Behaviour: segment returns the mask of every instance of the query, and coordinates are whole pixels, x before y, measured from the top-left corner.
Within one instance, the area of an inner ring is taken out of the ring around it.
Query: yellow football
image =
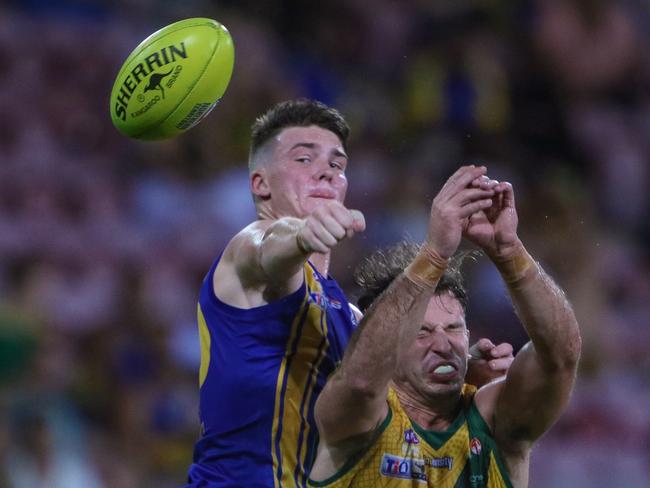
[[[170,138],[193,127],[209,113],[222,97],[230,81],[234,64],[234,45],[228,30],[217,21],[206,18],[191,18],[171,24],[155,32],[139,44],[124,62],[115,80],[110,99],[110,110],[113,123],[120,132],[132,138],[150,140]]]

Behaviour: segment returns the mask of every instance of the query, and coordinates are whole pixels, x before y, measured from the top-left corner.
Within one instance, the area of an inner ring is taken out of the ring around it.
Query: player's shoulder
[[[225,247],[221,256],[215,268],[212,282],[214,293],[220,300],[230,305],[242,307],[246,303],[244,299],[248,282],[255,281],[255,277],[260,273],[255,273],[255,257],[257,244],[262,240],[266,230],[272,222],[264,220],[258,220],[249,224],[232,237]]]
[[[225,263],[236,261],[239,255],[247,249],[253,247],[261,242],[267,229],[272,223],[272,221],[262,220],[258,220],[249,224],[234,235],[226,245],[224,249],[221,261]]]
[[[243,228],[233,236],[227,246],[230,247],[241,245],[244,241],[257,238],[261,238],[273,221],[265,220],[257,220],[252,222]]]

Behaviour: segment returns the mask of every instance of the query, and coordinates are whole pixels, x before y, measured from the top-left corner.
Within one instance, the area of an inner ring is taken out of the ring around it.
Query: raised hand
[[[448,258],[452,256],[458,247],[468,218],[474,214],[483,212],[493,204],[494,191],[491,184],[486,184],[483,178],[487,170],[484,166],[477,167],[472,165],[461,167],[449,178],[432,203],[429,224],[427,243],[443,258]]]
[[[512,185],[508,182],[498,182],[493,188],[494,192],[491,205],[471,214],[464,224],[463,234],[465,238],[479,246],[491,257],[505,257],[520,245],[517,233],[518,218],[516,210],[514,194]],[[475,179],[471,186],[476,186],[482,184]]]
[[[333,200],[319,206],[304,220],[297,234],[298,247],[306,254],[316,253],[327,253],[343,239],[352,237],[356,233],[363,232],[365,228],[365,220],[361,211],[348,209],[338,201]]]

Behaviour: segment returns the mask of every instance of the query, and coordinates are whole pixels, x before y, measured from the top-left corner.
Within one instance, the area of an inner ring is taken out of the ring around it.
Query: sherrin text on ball
[[[110,110],[113,123],[120,132],[132,138],[150,140],[170,138],[191,128],[203,119],[221,99],[230,81],[234,63],[234,45],[228,30],[217,21],[206,18],[190,18],[171,24],[154,33],[141,42],[128,57],[117,75],[110,97]]]

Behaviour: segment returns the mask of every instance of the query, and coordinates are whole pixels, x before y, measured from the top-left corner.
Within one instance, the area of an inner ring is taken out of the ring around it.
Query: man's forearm
[[[331,444],[353,436],[367,434],[375,429],[386,414],[386,394],[389,382],[396,368],[399,341],[412,341],[423,321],[428,302],[446,266],[446,259],[436,263],[425,247],[402,274],[398,276],[368,310],[347,347],[341,366],[328,381],[317,402],[316,416],[322,441]]]
[[[410,343],[415,337],[422,323],[428,302],[434,292],[436,286],[446,267],[447,262],[425,245],[420,251],[418,255],[402,274],[397,277],[366,313],[359,329],[348,346],[339,375],[339,380],[353,385],[356,390],[369,395],[383,393],[394,372],[396,366],[397,344],[401,342]]]
[[[402,334],[411,334],[410,329],[414,329],[421,324],[432,291],[415,284],[403,275],[398,276],[372,307],[366,312],[358,330],[349,344],[337,379],[352,386],[357,391],[367,394],[382,394],[392,375],[396,365],[397,345]]]
[[[494,260],[508,286],[508,290],[518,315],[530,337],[542,366],[552,368],[574,366],[579,359],[581,342],[578,324],[573,311],[564,293],[533,259],[522,246],[508,260]]]
[[[274,222],[265,232],[259,246],[259,262],[264,275],[270,280],[282,282],[292,277],[298,273],[309,256],[299,245],[297,235],[302,223],[301,219],[285,217]]]

